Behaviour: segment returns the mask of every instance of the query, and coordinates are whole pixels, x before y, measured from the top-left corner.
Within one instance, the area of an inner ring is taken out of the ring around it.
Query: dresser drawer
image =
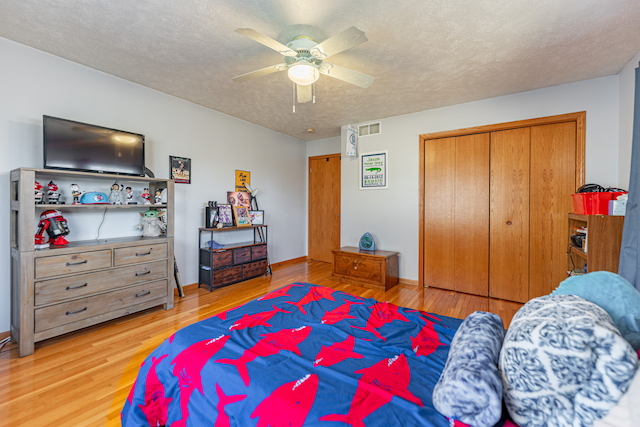
[[[251,261],[251,248],[249,247],[245,247],[243,248],[233,249],[233,264],[239,264]]]
[[[38,306],[51,303],[64,301],[75,298],[89,295],[106,290],[119,288],[137,283],[141,283],[161,279],[167,277],[167,260],[125,267],[99,272],[82,274],[61,278],[35,282],[35,305]]]
[[[39,279],[89,271],[111,267],[111,262],[112,254],[111,250],[102,250],[100,251],[86,252],[64,255],[49,256],[35,259],[35,278]]]
[[[115,249],[114,262],[114,266],[122,265],[133,264],[157,260],[167,258],[168,252],[166,243],[162,243],[160,244],[155,244]]]
[[[334,263],[334,270],[336,274],[348,276],[369,281],[383,283],[383,261],[371,258],[363,257],[357,257],[341,254],[335,254]]]
[[[251,247],[251,261],[265,259],[267,255],[267,245],[258,245],[260,246],[255,246]]]
[[[162,280],[88,297],[35,310],[35,332],[41,332],[53,328],[86,319],[162,297],[167,296],[167,280]]]
[[[232,251],[222,251],[220,252],[214,252],[212,255],[212,268],[219,268],[233,265]]]
[[[265,274],[267,267],[267,263],[266,259],[261,261],[248,263],[243,265],[243,278],[246,279],[257,277]]]

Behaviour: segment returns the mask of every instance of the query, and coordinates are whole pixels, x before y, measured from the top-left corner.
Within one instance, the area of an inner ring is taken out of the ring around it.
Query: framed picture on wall
[[[191,159],[173,156],[170,156],[170,179],[173,179],[175,183],[182,183],[191,184]]]
[[[234,225],[232,206],[228,204],[217,205],[218,213],[217,218],[217,222],[223,225],[223,227],[233,227]]]
[[[359,190],[382,189],[388,189],[388,150],[371,153],[362,153],[359,157]]]
[[[227,192],[227,202],[234,206],[245,206],[250,207],[250,197],[249,193],[245,192]]]
[[[262,210],[250,210],[249,212],[250,222],[251,220],[251,225],[264,225],[264,211]]]
[[[237,227],[247,227],[252,225],[250,221],[249,212],[249,208],[245,206],[233,206],[233,210],[235,219],[235,223]]]

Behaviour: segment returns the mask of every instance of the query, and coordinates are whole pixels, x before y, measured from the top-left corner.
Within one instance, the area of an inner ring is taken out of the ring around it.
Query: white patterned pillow
[[[522,427],[555,426],[592,427],[594,420],[604,417],[627,390],[634,374],[637,357],[631,346],[620,334],[607,313],[595,304],[573,295],[550,295],[531,300],[517,312],[507,332],[500,355],[500,365],[506,406],[513,420]]]
[[[500,420],[502,413],[502,385],[497,365],[504,334],[503,322],[497,314],[477,311],[466,317],[454,335],[445,367],[433,391],[432,400],[436,410],[447,417],[478,427],[491,427]]]

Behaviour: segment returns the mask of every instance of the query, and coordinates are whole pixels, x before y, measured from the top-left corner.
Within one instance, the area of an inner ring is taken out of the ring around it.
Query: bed
[[[462,321],[359,297],[325,287],[304,283],[293,283],[241,306],[181,329],[156,348],[143,363],[122,411],[122,425],[126,427],[143,426],[278,426],[282,425],[339,426],[386,426],[393,425],[446,427],[451,423],[435,410],[431,401],[432,391],[445,365],[451,340]]]

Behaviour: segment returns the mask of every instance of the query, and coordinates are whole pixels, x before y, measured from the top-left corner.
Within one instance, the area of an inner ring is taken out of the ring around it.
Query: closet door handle
[[[506,224],[508,225],[512,225],[512,221],[507,221]]]
[[[75,263],[71,263],[67,262],[66,265],[66,266],[79,265],[88,263],[88,260],[83,260],[85,261]]]

